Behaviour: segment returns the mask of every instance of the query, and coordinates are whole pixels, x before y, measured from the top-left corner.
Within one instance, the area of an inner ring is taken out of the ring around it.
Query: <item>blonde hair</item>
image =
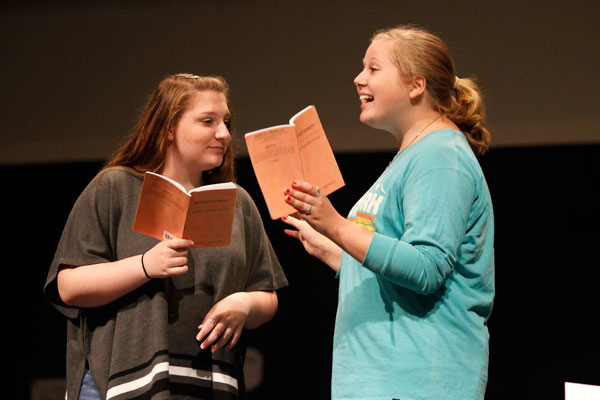
[[[187,108],[192,95],[198,91],[212,91],[223,94],[229,104],[228,94],[229,88],[224,78],[217,76],[200,76],[189,74],[176,74],[167,77],[161,81],[146,103],[135,126],[127,139],[114,156],[104,166],[104,170],[111,168],[133,170],[139,173],[148,171],[159,172],[163,169],[168,145],[168,132],[176,126],[180,118]],[[234,153],[230,142],[225,152],[222,165],[211,170],[203,172],[203,180],[204,184],[232,181],[234,177]]]
[[[423,76],[426,81],[426,89],[434,109],[443,114],[455,123],[465,135],[475,153],[481,155],[487,151],[491,137],[490,133],[483,125],[485,118],[485,108],[481,91],[473,79],[456,77],[454,65],[448,49],[440,38],[420,28],[412,26],[401,26],[374,32],[371,42],[384,41],[393,41],[393,50],[391,57],[404,79],[411,80],[417,76]]]

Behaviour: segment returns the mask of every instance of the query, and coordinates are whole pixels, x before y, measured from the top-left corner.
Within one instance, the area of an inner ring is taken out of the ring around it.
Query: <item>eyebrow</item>
[[[200,111],[197,116],[198,117],[200,118],[205,117],[217,117],[221,115],[221,113],[220,112],[210,111]],[[226,119],[230,119],[231,117],[231,113],[229,110],[227,113],[223,114],[223,118]]]
[[[218,115],[222,113],[220,111],[208,110],[200,110],[199,113],[201,114],[205,114]],[[227,112],[225,112],[225,115],[227,115],[231,114],[230,110],[227,110]]]

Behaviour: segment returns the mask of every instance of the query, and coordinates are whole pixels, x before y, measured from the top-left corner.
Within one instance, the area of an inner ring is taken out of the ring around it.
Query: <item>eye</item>
[[[231,129],[231,120],[229,119],[225,119],[224,122],[225,125],[230,132]]]
[[[207,125],[212,125],[214,121],[212,119],[208,118],[204,119],[202,119],[201,122],[202,124]]]

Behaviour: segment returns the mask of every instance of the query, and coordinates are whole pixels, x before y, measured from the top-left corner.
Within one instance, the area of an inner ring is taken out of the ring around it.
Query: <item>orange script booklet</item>
[[[297,211],[284,201],[284,189],[291,186],[292,181],[296,179],[306,181],[320,188],[322,194],[327,195],[345,185],[334,155],[324,131],[315,107],[310,105],[292,117],[288,125],[275,126],[247,133],[245,137],[249,155],[260,187],[267,204],[271,218],[277,219]]]
[[[195,247],[207,247],[226,246],[230,244],[237,193],[237,188],[232,182],[222,183],[202,186],[188,191],[179,183],[167,177],[151,172],[146,172],[138,205],[133,231],[149,235],[160,240],[175,238],[191,239],[195,243]]]

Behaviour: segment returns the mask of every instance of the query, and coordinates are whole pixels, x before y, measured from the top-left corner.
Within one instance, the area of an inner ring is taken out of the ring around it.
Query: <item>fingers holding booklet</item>
[[[133,228],[135,232],[146,234],[161,240],[177,238],[193,240],[195,247],[209,247],[226,246],[230,245],[237,194],[237,187],[231,182],[206,185],[188,191],[179,183],[165,176],[151,172],[146,171]]]
[[[278,219],[286,215],[297,211],[283,200],[282,190],[290,185],[293,180],[301,180],[310,182],[319,187],[321,194],[326,196],[345,185],[336,160],[319,118],[315,106],[311,105],[300,111],[291,118],[288,124],[269,127],[245,134],[245,139],[253,168],[272,219]]]

